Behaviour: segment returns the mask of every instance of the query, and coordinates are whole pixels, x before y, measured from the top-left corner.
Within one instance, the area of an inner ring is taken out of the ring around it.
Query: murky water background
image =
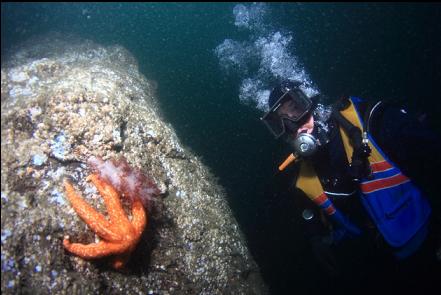
[[[326,287],[317,285],[309,250],[295,226],[289,233],[299,234],[280,243],[293,243],[284,246],[286,253],[259,253],[262,235],[256,229],[265,196],[273,190],[275,167],[282,161],[288,152],[282,143],[274,141],[259,119],[265,108],[265,101],[272,82],[280,78],[296,78],[306,82],[307,91],[321,93],[329,97],[329,103],[344,93],[372,99],[385,98],[406,103],[415,111],[424,110],[437,131],[441,131],[441,121],[437,117],[441,110],[439,83],[441,79],[441,6],[437,4],[335,4],[331,3],[295,4],[191,4],[166,3],[106,4],[22,4],[2,3],[1,17],[2,63],[19,44],[31,37],[52,31],[77,35],[104,44],[121,44],[137,57],[141,71],[147,78],[157,82],[159,102],[166,118],[172,123],[183,143],[201,156],[228,192],[230,205],[249,240],[250,247],[275,293],[317,291]],[[280,223],[274,222],[275,231],[283,232]],[[284,263],[278,261],[285,256]]]

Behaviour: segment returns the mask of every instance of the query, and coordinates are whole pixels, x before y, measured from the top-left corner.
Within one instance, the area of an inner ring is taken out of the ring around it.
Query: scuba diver
[[[427,175],[433,178],[437,175],[435,170],[441,163],[440,158],[441,144],[438,136],[431,132],[424,123],[413,119],[406,111],[386,102],[381,101],[370,103],[356,97],[344,97],[328,107],[319,102],[319,96],[308,97],[302,89],[302,83],[295,81],[284,81],[276,86],[272,91],[269,98],[269,110],[261,119],[276,139],[284,139],[288,144],[292,152],[278,168],[281,174],[290,170],[291,198],[296,198],[296,207],[301,206],[299,218],[312,250],[323,269],[329,274],[338,276],[340,271],[339,263],[334,249],[347,241],[359,239],[375,248],[381,249],[400,260],[404,260],[418,252],[427,239],[432,210],[425,193],[420,189],[427,179]],[[440,238],[437,239],[435,247],[439,247]],[[434,250],[430,254],[436,262]]]

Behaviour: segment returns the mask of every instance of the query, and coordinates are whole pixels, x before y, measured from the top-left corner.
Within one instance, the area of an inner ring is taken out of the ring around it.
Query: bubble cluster
[[[238,41],[230,39],[226,39],[220,44],[214,50],[222,69],[228,74],[234,72],[238,74],[241,80],[239,88],[239,98],[241,102],[249,105],[253,105],[258,109],[266,112],[269,95],[274,83],[278,81],[289,80],[302,81],[302,88],[308,96],[313,96],[319,92],[314,86],[303,66],[298,62],[298,58],[293,54],[294,42],[295,41],[292,33],[281,30],[274,29],[269,18],[269,9],[267,5],[263,3],[253,3],[251,4],[238,4],[233,9],[233,13],[235,20],[234,24],[240,29],[247,29],[250,33],[248,40],[242,41]]]
[[[244,42],[240,42],[229,39],[225,39],[221,44],[216,47],[215,52],[223,68],[227,73],[231,73],[232,71],[236,71],[242,74],[248,74],[248,63],[247,59],[251,59],[253,55],[250,47]]]
[[[264,19],[268,11],[267,4],[263,3],[254,3],[250,5],[237,4],[233,9],[233,13],[235,18],[235,25],[240,28],[255,30],[260,30],[264,29],[265,25]]]

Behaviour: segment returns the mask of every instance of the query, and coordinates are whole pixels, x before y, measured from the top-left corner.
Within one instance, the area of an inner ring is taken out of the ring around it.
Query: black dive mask
[[[279,138],[288,131],[295,131],[302,125],[313,107],[313,103],[311,99],[305,95],[303,91],[296,87],[291,88],[287,87],[283,87],[283,94],[277,100],[271,108],[261,119],[276,138]]]

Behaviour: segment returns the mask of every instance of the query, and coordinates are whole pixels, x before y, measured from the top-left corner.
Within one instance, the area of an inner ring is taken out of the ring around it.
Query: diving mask
[[[283,94],[281,95],[270,109],[261,119],[270,131],[276,138],[280,138],[288,130],[295,131],[301,124],[303,119],[305,119],[312,108],[313,104],[312,100],[308,97],[297,87],[283,87],[282,90]]]

